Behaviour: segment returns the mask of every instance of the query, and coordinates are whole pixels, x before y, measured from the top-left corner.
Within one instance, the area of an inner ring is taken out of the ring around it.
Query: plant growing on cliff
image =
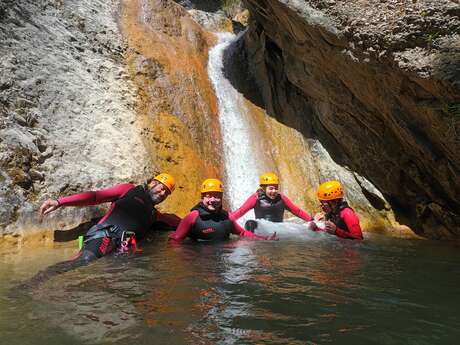
[[[440,37],[440,33],[436,32],[432,33],[429,33],[425,35],[425,39],[427,44],[429,47],[433,46],[436,42],[436,40]]]

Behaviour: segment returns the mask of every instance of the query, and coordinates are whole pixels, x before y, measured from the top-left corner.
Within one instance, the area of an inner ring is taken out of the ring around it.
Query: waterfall
[[[225,173],[225,189],[227,197],[230,203],[230,209],[234,210],[240,206],[250,194],[254,193],[258,185],[258,178],[260,171],[258,164],[259,159],[254,151],[251,141],[248,113],[243,96],[231,85],[230,81],[226,79],[223,69],[223,58],[224,52],[239,36],[229,33],[217,33],[218,43],[209,51],[208,72],[209,76],[218,99],[219,113],[219,119],[222,135],[224,155]]]

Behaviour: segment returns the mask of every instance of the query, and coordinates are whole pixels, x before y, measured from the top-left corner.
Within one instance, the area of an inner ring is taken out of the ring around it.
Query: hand
[[[314,221],[319,221],[324,219],[325,215],[323,212],[318,212],[320,213],[316,213],[313,218]]]
[[[45,215],[59,208],[60,206],[59,202],[56,200],[48,199],[41,205],[39,211],[41,215]]]
[[[326,221],[325,224],[325,229],[328,233],[333,234],[335,234],[336,230],[336,226],[333,222],[329,221]]]
[[[308,229],[312,231],[316,231],[315,232],[320,230],[314,221],[310,221],[309,223],[308,221]]]
[[[266,240],[278,241],[280,239],[277,236],[276,232],[275,232],[271,235],[266,237]]]

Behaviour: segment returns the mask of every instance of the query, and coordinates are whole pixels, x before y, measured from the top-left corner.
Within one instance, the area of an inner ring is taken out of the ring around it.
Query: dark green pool
[[[51,263],[67,258],[73,253],[73,244],[44,249],[22,257],[4,255],[0,257],[0,329],[1,343],[10,345],[47,344],[415,344],[457,344],[460,337],[460,298],[459,294],[460,272],[460,247],[448,243],[414,240],[401,240],[368,235],[366,241],[361,243],[341,240],[324,234],[303,234],[292,232],[277,242],[234,241],[213,245],[184,244],[175,246],[167,243],[166,234],[159,235],[155,241],[146,245],[143,253],[134,257],[106,257],[93,264],[54,278],[32,294],[32,298],[16,295],[11,288]]]

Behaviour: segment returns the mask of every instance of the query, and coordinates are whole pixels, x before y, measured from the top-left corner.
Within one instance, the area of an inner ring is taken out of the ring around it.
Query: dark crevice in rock
[[[380,210],[385,210],[386,208],[386,204],[384,200],[383,200],[377,195],[376,194],[369,191],[365,188],[362,188],[362,191],[364,195],[369,202],[375,209]]]
[[[214,12],[219,11],[222,7],[224,0],[174,0],[175,2],[184,7],[188,9],[196,9],[201,10],[207,12]]]
[[[242,35],[241,37],[228,47],[224,53],[224,72],[225,76],[238,91],[243,94],[246,98],[259,107],[264,108],[264,103],[256,82],[249,68],[248,63],[247,50],[243,48],[245,43]]]

